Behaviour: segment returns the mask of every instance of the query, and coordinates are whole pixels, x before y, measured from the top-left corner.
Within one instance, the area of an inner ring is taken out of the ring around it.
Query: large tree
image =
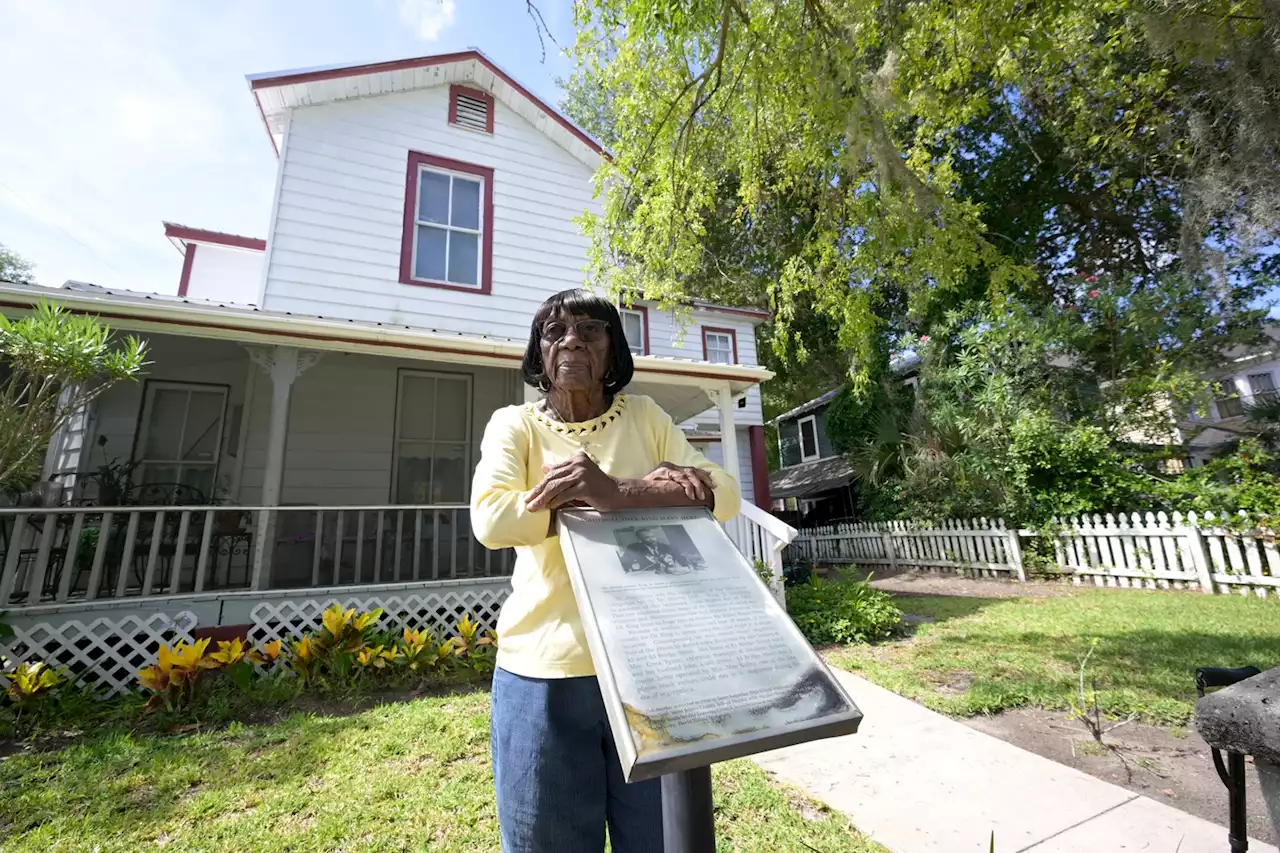
[[[35,284],[32,264],[14,252],[6,248],[4,244],[0,244],[0,283]]]
[[[578,76],[601,88],[615,158],[599,175],[606,197],[603,215],[589,218],[597,278],[660,299],[723,291],[776,309],[770,340],[778,357],[794,362],[811,350],[804,326],[827,333],[856,379],[868,380],[883,368],[890,342],[903,332],[923,330],[974,297],[994,304],[1012,298],[1043,306],[1070,300],[1081,276],[1111,270],[1139,295],[1176,273],[1200,287],[1254,295],[1267,280],[1266,255],[1255,250],[1276,237],[1280,171],[1274,168],[1280,137],[1280,11],[1272,0],[1228,4],[1086,0],[1046,5],[1016,0],[984,0],[976,4],[906,0],[877,4],[829,0],[589,0],[579,3]]]

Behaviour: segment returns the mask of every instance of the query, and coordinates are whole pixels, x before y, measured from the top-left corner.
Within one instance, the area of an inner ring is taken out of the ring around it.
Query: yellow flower
[[[461,638],[469,643],[479,628],[479,624],[471,620],[469,615],[465,615],[457,624],[457,631]]]
[[[417,647],[424,646],[428,640],[428,636],[427,632],[423,630],[415,631],[405,628],[403,634],[403,641],[408,646]]]
[[[143,686],[152,691],[158,693],[163,691],[169,683],[168,672],[157,665],[153,665],[140,670],[138,674],[139,680]]]
[[[217,651],[209,655],[212,660],[223,666],[231,666],[242,660],[246,656],[242,641],[238,636],[229,641],[219,641]]]
[[[366,647],[358,652],[357,662],[363,667],[385,668],[389,662],[393,662],[397,656],[397,652],[384,650],[383,646],[379,645],[371,648]]]
[[[312,659],[315,655],[315,645],[309,635],[303,637],[295,643],[293,651],[297,658],[304,661]]]
[[[273,661],[277,659],[282,654],[282,643],[279,639],[266,644],[262,651],[266,658]]]
[[[332,635],[336,637],[340,635],[345,627],[354,617],[354,608],[343,611],[340,605],[336,604],[323,613],[322,622],[325,629]]]
[[[381,608],[377,608],[372,611],[361,614],[354,619],[354,626],[357,631],[363,631],[370,623],[375,621],[383,612]]]

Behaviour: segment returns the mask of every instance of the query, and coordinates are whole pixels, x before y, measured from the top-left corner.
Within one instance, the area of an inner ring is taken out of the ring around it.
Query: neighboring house
[[[114,457],[136,462],[134,504],[238,505],[250,512],[176,509],[20,517],[9,509],[0,568],[0,606],[19,627],[58,612],[84,620],[106,609],[148,618],[142,599],[164,594],[164,613],[190,612],[199,627],[255,625],[357,586],[368,601],[398,590],[490,619],[505,589],[512,555],[485,551],[471,536],[466,505],[484,426],[495,408],[535,398],[518,374],[533,312],[546,296],[581,283],[589,245],[573,219],[600,208],[590,179],[607,151],[477,51],[403,61],[249,76],[249,88],[280,162],[265,240],[166,223],[165,235],[184,256],[177,296],[113,290],[71,281],[61,289],[0,285],[0,310],[18,314],[43,298],[105,319],[116,330],[140,333],[149,340],[151,365],[143,382],[110,388],[57,444],[48,469],[77,500],[101,499],[93,471]],[[742,483],[744,497],[769,506],[758,384],[772,374],[756,365],[755,330],[768,316],[758,309],[693,303],[678,317],[641,301],[622,311],[638,369],[630,393],[650,395]],[[72,542],[94,526],[101,548]],[[731,531],[744,543],[753,535],[745,521]],[[774,521],[749,506],[752,519]]]
[[[770,474],[770,493],[773,500],[772,507],[791,523],[818,523],[836,519],[849,519],[854,513],[855,502],[850,486],[855,475],[851,463],[835,450],[827,430],[827,410],[842,389],[836,388],[776,417],[768,423],[777,429],[780,468]],[[893,359],[889,369],[906,387],[918,388],[920,360],[913,352]]]
[[[1178,441],[1188,446],[1190,466],[1203,465],[1220,445],[1246,437],[1249,433],[1246,421],[1246,410],[1253,405],[1275,399],[1280,390],[1280,324],[1270,324],[1264,331],[1268,341],[1260,346],[1239,349],[1229,354],[1221,369],[1214,374],[1215,398],[1207,417],[1193,418],[1179,424]]]

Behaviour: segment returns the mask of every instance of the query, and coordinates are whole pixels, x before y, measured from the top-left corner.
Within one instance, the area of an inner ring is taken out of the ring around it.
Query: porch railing
[[[262,590],[508,576],[515,562],[512,550],[490,551],[473,538],[466,504],[414,506],[148,507],[73,507],[0,509],[0,610],[72,602],[251,589]]]
[[[773,580],[770,585],[781,599],[782,593],[782,573],[783,569],[782,552],[798,535],[798,531],[776,517],[744,500],[739,515],[725,524],[726,532],[750,562],[766,564],[770,569]]]

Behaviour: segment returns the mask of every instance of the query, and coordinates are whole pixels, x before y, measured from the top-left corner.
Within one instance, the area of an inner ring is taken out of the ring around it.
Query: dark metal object
[[[1228,791],[1229,807],[1229,841],[1230,853],[1246,853],[1248,847],[1245,772],[1244,755],[1228,751],[1225,763],[1220,749],[1211,748],[1213,761],[1218,774]],[[1196,669],[1196,685],[1199,696],[1203,697],[1208,687],[1226,687],[1260,674],[1261,670],[1253,665],[1239,668],[1205,667]]]
[[[661,777],[664,853],[715,853],[715,838],[711,770],[709,766],[667,775]]]

